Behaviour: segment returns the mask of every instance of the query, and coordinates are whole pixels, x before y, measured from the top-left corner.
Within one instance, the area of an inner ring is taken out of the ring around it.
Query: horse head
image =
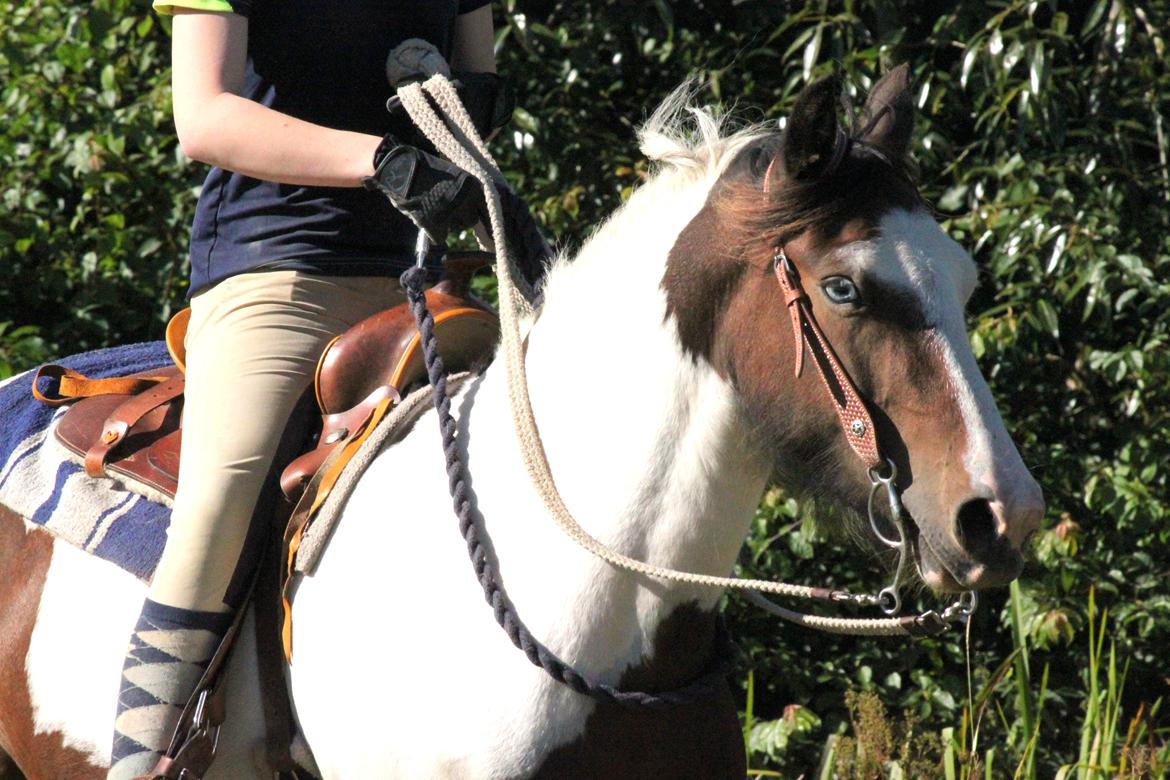
[[[777,480],[864,512],[870,484],[865,463],[854,454],[819,375],[821,358],[804,354],[803,371],[792,370],[805,346],[797,340],[774,264],[780,256],[808,298],[812,315],[868,408],[881,457],[896,466],[896,484],[911,520],[907,525],[923,580],[937,591],[974,589],[1003,585],[1020,574],[1026,540],[1037,529],[1045,508],[1041,493],[1008,434],[966,338],[964,308],[978,281],[971,256],[941,230],[905,170],[913,126],[913,108],[905,65],[885,75],[873,88],[855,128],[841,127],[836,116],[840,90],[834,77],[814,82],[802,91],[782,133],[761,134],[746,142],[722,171],[703,207],[680,234],[670,254],[662,284],[684,348],[696,360],[706,361],[736,389],[744,412],[774,462]]]

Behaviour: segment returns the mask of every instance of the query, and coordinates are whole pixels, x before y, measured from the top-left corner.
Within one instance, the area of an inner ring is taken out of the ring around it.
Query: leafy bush
[[[1154,703],[1169,692],[1166,648],[1170,646],[1170,348],[1170,174],[1168,142],[1167,4],[1101,0],[970,3],[811,0],[803,5],[753,1],[655,2],[504,0],[496,5],[499,61],[517,89],[520,106],[497,154],[508,175],[561,245],[572,247],[646,175],[632,129],[677,83],[694,74],[706,82],[708,99],[737,105],[747,120],[778,119],[807,80],[836,70],[857,102],[881,71],[901,61],[912,63],[920,118],[916,156],[923,193],[944,213],[946,229],[975,254],[983,279],[970,308],[973,347],[1013,434],[1046,491],[1050,518],[1014,596],[990,594],[972,622],[969,645],[955,637],[910,642],[829,637],[782,625],[730,599],[727,612],[754,681],[751,707],[744,700],[753,767],[789,777],[821,765],[828,740],[857,734],[859,692],[871,693],[887,712],[908,714],[916,734],[942,735],[943,766],[972,768],[954,756],[973,755],[974,716],[980,713],[981,746],[997,745],[996,767],[1046,777],[1082,756],[1083,712],[1102,656],[1091,652],[1090,587],[1098,610],[1108,609],[1115,657],[1129,663],[1112,727],[1121,746],[1131,726],[1143,734],[1146,768],[1164,762],[1170,719]],[[0,323],[0,373],[20,369],[50,354],[159,336],[169,308],[182,296],[187,228],[201,171],[177,153],[170,122],[166,32],[141,0],[7,2],[0,65],[6,123],[0,134],[4,210],[0,214]],[[745,574],[869,589],[881,580],[880,565],[821,533],[808,508],[775,491],[762,503],[741,563]],[[1126,759],[1083,773],[1132,774],[1136,754]],[[775,725],[793,705],[804,708],[799,724]]]
[[[184,289],[186,244],[194,185],[202,173],[179,155],[170,116],[169,81],[169,39],[145,2],[102,0],[92,3],[4,3],[0,71],[6,120],[0,136],[0,164],[5,170],[0,218],[0,319],[39,326],[51,355],[117,343],[161,337],[166,318]]]

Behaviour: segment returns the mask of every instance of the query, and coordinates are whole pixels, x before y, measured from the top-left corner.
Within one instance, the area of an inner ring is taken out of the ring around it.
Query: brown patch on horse
[[[769,192],[763,192],[764,179],[758,172],[761,155],[779,154],[777,138],[765,138],[740,152],[712,187],[704,206],[679,235],[669,255],[662,285],[667,297],[667,314],[675,319],[684,348],[694,357],[711,358],[715,335],[728,304],[741,282],[755,270],[767,272],[777,248],[803,242],[816,244],[822,254],[849,243],[876,237],[879,219],[893,209],[915,210],[923,204],[907,173],[859,144],[832,176],[811,183],[783,181],[783,173],[767,168],[773,185]],[[777,302],[782,303],[777,286],[772,283]]]
[[[949,524],[949,507],[957,507],[971,487],[962,460],[967,445],[965,424],[948,382],[950,374],[934,341],[938,337],[916,297],[873,280],[856,279],[868,304],[866,313],[851,317],[834,311],[815,282],[840,270],[831,266],[835,250],[871,231],[881,215],[847,223],[841,234],[826,238],[809,232],[788,243],[788,255],[802,267],[803,283],[818,322],[867,405],[875,425],[882,455],[896,462],[907,507],[916,518],[941,517]],[[763,439],[777,448],[777,465],[789,463],[800,466],[777,475],[787,484],[803,487],[816,495],[834,495],[861,512],[869,490],[863,464],[851,453],[813,363],[807,360],[801,377],[794,377],[795,349],[789,316],[769,266],[756,261],[728,300],[712,339],[711,364],[732,382],[744,401],[744,409]],[[930,496],[928,507],[920,497]]]
[[[0,748],[11,756],[16,765],[32,780],[100,780],[105,777],[105,770],[91,764],[84,753],[63,744],[61,733],[34,733],[34,719],[26,670],[26,659],[52,554],[53,540],[49,534],[41,531],[27,531],[23,518],[0,504],[0,558],[5,575],[0,581],[0,693]],[[62,641],[75,641],[75,637],[62,637]]]
[[[704,358],[710,361],[715,338],[730,297],[734,294],[748,266],[727,254],[735,239],[729,232],[730,225],[712,205],[710,199],[679,235],[670,253],[662,283],[666,295],[668,316],[674,317],[683,349],[694,359]]]
[[[747,774],[743,738],[730,688],[725,686],[695,701],[661,709],[628,709],[615,705],[598,704],[587,720],[581,737],[550,752],[533,777],[563,780],[607,778],[630,780],[741,778]],[[700,611],[694,603],[680,606],[658,626],[653,642],[656,654],[622,674],[619,689],[664,690],[679,687],[697,678],[710,661],[714,643],[715,621],[713,613]]]

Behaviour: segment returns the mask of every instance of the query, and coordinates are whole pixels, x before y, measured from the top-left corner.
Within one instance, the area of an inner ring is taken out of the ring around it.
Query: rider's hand
[[[480,182],[451,163],[412,146],[401,144],[393,136],[387,135],[375,154],[375,174],[363,180],[365,188],[383,193],[394,207],[406,215],[437,244],[442,244],[450,233],[465,229],[484,219],[486,211]]]

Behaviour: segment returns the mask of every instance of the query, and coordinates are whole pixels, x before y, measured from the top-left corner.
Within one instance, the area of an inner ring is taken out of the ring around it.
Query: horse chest
[[[292,686],[303,728],[326,777],[466,778],[575,777],[743,777],[743,747],[731,696],[726,691],[672,712],[631,712],[599,705],[557,683],[527,661],[495,623],[461,545],[449,543],[458,532],[445,504],[441,451],[425,437],[416,445],[413,438],[379,457],[356,488],[315,575],[302,581],[294,601]],[[692,680],[709,660],[714,614],[691,606],[674,608],[647,645],[643,645],[632,599],[601,585],[616,576],[567,544],[529,504],[532,488],[498,476],[509,438],[502,435],[476,475],[477,498],[500,549],[524,551],[501,559],[500,567],[519,612],[536,635],[595,675],[622,669],[620,686],[670,688]],[[680,663],[643,659],[644,646],[666,648]],[[393,507],[386,502],[389,485],[410,485],[410,490],[395,489]],[[575,570],[581,566],[597,567],[593,575]]]
[[[594,707],[578,737],[552,750],[543,759],[535,778],[587,778],[608,777],[637,779],[667,777],[701,780],[744,777],[746,769],[743,740],[734,703],[727,685],[689,702],[659,709],[630,709],[605,703]],[[715,620],[711,612],[690,601],[674,608],[657,626],[651,643],[652,655],[623,673],[618,685],[619,689],[671,689],[698,677],[712,652]]]

